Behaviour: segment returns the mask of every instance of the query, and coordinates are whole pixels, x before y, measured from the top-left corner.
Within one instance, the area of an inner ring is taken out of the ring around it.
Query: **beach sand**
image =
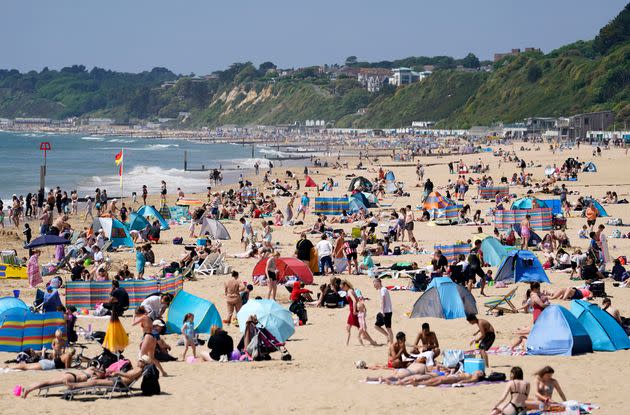
[[[164,367],[170,376],[160,379],[163,394],[159,396],[88,400],[88,402],[66,402],[58,397],[40,398],[34,395],[25,401],[11,395],[15,385],[24,385],[53,376],[54,372],[39,371],[0,373],[0,413],[4,415],[31,413],[131,414],[188,412],[232,414],[241,413],[377,413],[484,414],[489,412],[504,389],[504,384],[475,386],[461,389],[398,387],[362,383],[365,377],[388,372],[356,369],[353,362],[363,360],[370,364],[385,364],[388,358],[384,339],[371,325],[379,308],[376,292],[368,276],[345,276],[371,300],[367,302],[369,332],[382,346],[359,346],[354,331],[349,346],[345,346],[347,309],[308,308],[309,324],[297,328],[287,347],[293,357],[291,362],[280,361],[277,353],[271,361],[247,363],[165,363]],[[611,353],[599,352],[576,357],[490,356],[491,371],[509,373],[510,366],[519,365],[524,369],[526,379],[532,380],[534,371],[550,364],[568,399],[598,403],[601,407],[595,414],[628,414],[625,391],[630,372],[630,350]],[[409,319],[406,315],[420,294],[408,291],[391,292],[394,310],[393,331],[405,331],[409,343],[414,339],[422,323],[427,320],[438,336],[441,348],[468,349],[468,343],[475,328],[463,320]],[[569,189],[600,198],[607,190],[616,190],[620,199],[627,198],[630,187],[630,164],[623,150],[604,151],[603,156],[594,160],[600,170],[596,173],[581,173],[578,182],[566,182]],[[417,222],[415,232],[419,245],[431,251],[434,244],[474,238],[475,226],[434,226]],[[518,151],[521,144],[502,148],[515,149],[520,157],[543,166],[529,169],[539,181],[543,176],[544,166],[563,162],[568,156],[578,156],[583,161],[591,160],[591,148],[587,146],[554,154],[547,151]],[[186,291],[213,301],[222,315],[227,311],[223,295],[223,282],[230,276],[212,276],[184,284]],[[408,163],[404,166],[390,167],[411,194],[410,198],[385,198],[396,207],[419,204],[422,187],[416,187],[415,166]],[[488,318],[497,331],[496,345],[508,345],[514,329],[531,324],[530,313]],[[170,242],[177,235],[189,242],[187,224],[162,233],[162,242],[154,247],[157,261],[179,259],[185,249]],[[442,163],[425,169],[425,175],[439,187],[457,176],[448,174],[447,163],[458,157],[423,157],[422,163]],[[495,182],[503,175],[510,176],[518,170],[514,163],[502,163],[490,153],[462,156],[465,162],[473,164],[481,157],[484,163],[489,163]],[[344,194],[349,183],[343,176],[356,171],[313,168],[311,175],[319,184],[331,175],[340,185],[324,196]],[[630,315],[630,289],[616,288],[607,280],[606,290],[623,315]],[[290,227],[274,228],[273,239],[280,242],[282,256],[291,256],[297,237]],[[0,296],[11,296],[13,289],[20,289],[27,304],[34,298],[34,290],[28,289],[26,281],[1,280]],[[141,330],[131,326],[131,312],[121,320],[131,336],[131,343],[125,355],[135,360]],[[240,252],[240,225],[235,220],[225,224],[234,239],[224,242],[225,251],[231,254]],[[585,248],[588,240],[577,238],[577,232],[585,222],[582,217],[568,218],[568,234],[573,245]],[[251,271],[257,260],[230,259],[226,262],[241,274],[241,279],[251,281]],[[630,239],[608,239],[612,257],[630,254]],[[430,258],[429,254],[397,257],[376,257],[375,261],[384,264],[410,259],[426,266]],[[553,285],[545,289],[573,286],[566,273],[548,272]],[[611,217],[619,217],[630,223],[628,205],[605,206]],[[86,327],[90,322],[95,329],[105,329],[107,318],[79,318],[78,325]],[[114,265],[127,262],[133,267],[135,261],[131,253],[112,253]],[[0,234],[0,245],[3,249],[20,246],[21,242],[12,237]],[[165,337],[174,348],[173,355],[180,356],[184,348],[175,346],[176,335]],[[289,305],[288,292],[279,286],[278,299],[285,306]],[[474,293],[481,315],[485,299],[475,288]],[[315,292],[329,277],[315,277],[315,285],[308,287]],[[492,203],[474,203],[468,198],[473,210],[490,208]],[[520,305],[527,287],[520,284],[515,304]],[[488,287],[487,294],[505,294],[509,289]],[[231,327],[227,329],[237,343],[240,337],[239,328]],[[256,287],[252,295],[266,296],[266,287]],[[87,355],[96,355],[101,350],[92,344]],[[13,358],[14,354],[0,353],[1,361]],[[522,195],[526,189],[512,186],[512,191]],[[408,279],[384,284],[407,285]],[[279,205],[284,208],[288,198],[279,198]],[[307,226],[314,222],[313,214],[307,216]],[[492,233],[492,225],[483,227],[485,233]],[[284,169],[273,172],[283,178]],[[369,171],[366,176],[371,179],[377,174]],[[607,226],[607,236],[616,227]],[[352,225],[337,226],[349,231]],[[397,164],[383,159],[383,165]],[[298,177],[304,183],[300,167]],[[472,186],[469,195],[474,194],[476,187]],[[254,221],[254,226],[260,228],[260,221]],[[555,302],[567,306],[569,302]]]

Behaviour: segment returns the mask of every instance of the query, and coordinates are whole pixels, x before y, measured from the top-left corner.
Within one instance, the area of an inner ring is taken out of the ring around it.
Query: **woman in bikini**
[[[529,395],[530,387],[529,382],[523,380],[523,370],[519,367],[512,367],[510,374],[510,382],[506,385],[505,392],[491,411],[491,415],[518,415],[526,411],[526,402]],[[508,401],[503,407],[499,406],[509,397]]]
[[[68,389],[77,389],[85,387],[98,386],[114,386],[119,379],[123,385],[128,386],[133,382],[141,377],[144,371],[145,366],[151,363],[151,358],[146,355],[142,355],[134,368],[126,372],[113,372],[109,377],[100,379],[95,377],[83,382],[74,382],[68,383]]]
[[[527,250],[528,248],[528,244],[531,234],[530,230],[531,226],[531,225],[530,221],[531,217],[530,215],[526,215],[526,216],[521,222],[521,249],[523,250]]]
[[[94,367],[90,367],[84,371],[83,370],[75,371],[70,371],[64,372],[60,375],[49,380],[36,383],[22,389],[21,397],[26,398],[33,391],[51,387],[65,385],[69,383],[86,382],[91,378],[105,373]]]
[[[140,345],[140,356],[148,356],[150,359],[150,363],[153,363],[157,367],[164,377],[168,376],[159,361],[155,358],[155,354],[157,343],[157,338],[153,333],[153,321],[149,316],[144,306],[139,306],[136,310],[132,326],[133,325],[140,325],[143,331],[143,336]]]
[[[554,390],[557,390],[562,401],[567,401],[566,397],[557,380],[552,377],[555,372],[554,369],[549,366],[545,366],[535,374],[535,393],[536,401],[534,402],[528,401],[528,406],[534,409],[538,408],[540,403],[544,404],[546,409],[551,409],[552,406],[559,406],[557,402],[552,401]]]

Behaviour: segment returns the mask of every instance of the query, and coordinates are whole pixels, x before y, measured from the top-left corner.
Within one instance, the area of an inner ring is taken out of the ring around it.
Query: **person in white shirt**
[[[376,278],[372,281],[374,286],[379,292],[381,311],[376,315],[375,329],[386,336],[388,343],[393,343],[393,333],[391,328],[393,309],[390,294],[386,287],[383,286],[380,278]]]
[[[326,234],[322,234],[321,240],[316,244],[316,249],[318,254],[319,262],[319,270],[322,275],[326,275],[326,267],[334,274],[334,270],[331,256],[333,248],[332,245],[328,239]]]

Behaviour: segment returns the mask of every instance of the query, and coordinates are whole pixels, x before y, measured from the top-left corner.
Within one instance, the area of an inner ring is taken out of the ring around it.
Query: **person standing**
[[[470,343],[470,345],[477,343],[480,351],[480,354],[484,361],[486,369],[490,368],[487,352],[494,342],[496,337],[494,327],[486,320],[482,319],[478,319],[476,315],[470,313],[466,318],[469,324],[478,326],[478,330],[473,334],[473,338]]]
[[[393,342],[392,321],[393,309],[390,294],[386,287],[383,286],[380,278],[375,278],[373,281],[374,288],[379,292],[381,311],[376,315],[375,329],[386,336],[388,343]]]
[[[590,230],[592,231],[595,225],[597,217],[599,216],[599,213],[597,209],[594,205],[594,203],[590,203],[585,212],[585,214],[587,221],[587,226],[590,226]]]
[[[303,216],[303,220],[305,220],[305,215],[307,212],[310,203],[310,199],[308,196],[307,192],[304,192],[303,196],[301,198],[301,202],[298,208],[298,211],[296,216],[296,220],[299,220],[299,215],[302,214]]]
[[[148,194],[148,190],[146,185],[143,185],[142,188],[142,193],[143,205],[146,205]]]
[[[267,261],[265,273],[267,279],[268,291],[267,298],[270,299],[275,300],[276,296],[278,276],[278,272],[277,261],[280,256],[280,254],[277,250]]]
[[[38,262],[40,251],[38,250],[33,250],[31,255],[29,258],[27,265],[27,273],[30,287],[33,288],[43,282],[43,280],[40,272],[40,268]]]
[[[227,316],[223,322],[224,324],[229,325],[231,324],[233,314],[238,313],[242,305],[242,301],[241,292],[244,291],[244,287],[239,280],[239,273],[236,271],[232,271],[231,276],[224,284],[224,293],[226,298],[227,308]]]
[[[301,233],[300,238],[296,245],[296,254],[297,258],[303,262],[310,268],[311,251],[314,246],[310,240],[307,237],[306,233]]]
[[[319,270],[322,275],[326,275],[326,267],[334,274],[334,269],[331,256],[333,249],[332,245],[328,239],[325,233],[321,235],[321,240],[316,244],[316,248],[318,253],[319,263]]]
[[[530,221],[531,217],[528,213],[520,223],[521,227],[521,248],[522,250],[526,250],[528,249],[528,245],[531,234],[531,225]]]

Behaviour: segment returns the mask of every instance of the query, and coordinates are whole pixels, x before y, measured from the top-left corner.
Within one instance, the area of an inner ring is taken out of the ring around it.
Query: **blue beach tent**
[[[354,199],[360,201],[364,206],[369,207],[370,207],[371,204],[366,195],[361,192],[357,192],[351,195],[350,200]]]
[[[588,333],[584,327],[572,313],[564,307],[557,305],[550,305],[544,309],[533,326],[529,335],[526,346],[528,354],[535,355],[561,355],[568,356],[592,352],[592,343]]]
[[[94,234],[100,230],[103,229],[105,237],[106,237],[112,241],[112,247],[116,248],[122,246],[129,247],[133,247],[134,245],[133,241],[126,226],[121,222],[115,218],[97,217],[94,221],[92,227]]]
[[[348,213],[353,214],[359,212],[361,208],[362,209],[367,212],[368,210],[367,206],[360,200],[356,198],[350,198],[348,205]]]
[[[168,333],[181,333],[184,316],[188,313],[194,313],[195,331],[198,333],[204,333],[209,334],[212,326],[222,327],[222,321],[216,306],[211,302],[182,290],[177,293],[169,307],[168,314],[168,319],[166,325]]]
[[[559,199],[540,199],[533,197],[524,197],[515,200],[512,204],[511,207],[512,210],[528,210],[532,209],[533,203],[535,199],[537,203],[540,208],[552,208],[552,215],[562,214],[562,207],[561,203]]]
[[[130,214],[128,223],[127,224],[129,230],[134,230],[139,231],[144,229],[150,224],[146,218],[134,212]]]
[[[415,303],[410,317],[415,318],[434,317],[448,319],[465,318],[467,314],[477,314],[476,301],[470,292],[462,286],[453,282],[449,277],[437,277],[432,279],[426,290]]]
[[[625,349],[630,349],[630,339],[624,330],[614,318],[608,313],[595,304],[592,304],[582,300],[572,300],[570,311],[584,327],[590,337],[594,351],[613,351]]]
[[[164,218],[154,206],[144,205],[139,209],[137,213],[142,216],[148,219],[153,218],[159,221],[161,230],[166,230],[170,229],[168,222]]]
[[[499,240],[493,237],[486,237],[482,242],[481,249],[483,253],[483,258],[486,263],[494,267],[500,265],[511,250],[514,250],[515,248],[506,246],[501,244]]]
[[[499,267],[495,279],[496,282],[502,281],[509,282],[533,282],[550,283],[548,277],[539,260],[532,252],[524,250],[513,250],[508,253]]]
[[[582,171],[585,172],[597,172],[597,169],[596,165],[592,162],[587,162],[584,166]]]
[[[385,180],[388,181],[393,181],[395,180],[395,176],[393,172],[393,171],[389,170],[385,175]]]

